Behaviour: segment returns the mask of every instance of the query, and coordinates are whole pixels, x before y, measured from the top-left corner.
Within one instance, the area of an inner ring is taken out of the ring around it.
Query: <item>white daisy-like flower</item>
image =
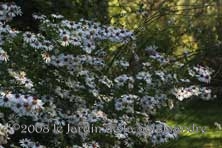
[[[51,14],[52,17],[57,19],[61,19],[65,17],[64,16],[59,14],[60,15],[55,14]]]
[[[136,78],[139,80],[144,80],[147,84],[151,84],[152,83],[152,79],[150,73],[148,72],[142,72],[144,71],[140,72],[136,75]]]
[[[74,46],[80,46],[81,44],[81,39],[80,39],[77,37],[70,37],[70,44],[72,44]]]
[[[8,25],[4,23],[0,22],[0,32],[4,33],[2,32],[6,33],[10,31],[8,30],[11,30],[11,27]]]
[[[5,61],[6,63],[9,59],[9,57],[7,53],[8,52],[6,52],[2,49],[0,47],[0,61]]]
[[[118,111],[122,110],[124,107],[122,103],[118,101],[115,103],[115,109]]]
[[[36,20],[45,20],[46,18],[46,16],[45,15],[41,15],[33,14],[32,17]]]
[[[64,35],[60,38],[62,38],[61,43],[62,46],[68,46],[70,41],[69,40],[69,36],[68,35]]]
[[[54,47],[50,41],[46,40],[44,40],[42,44],[42,46],[45,50],[49,51],[53,50]]]
[[[43,48],[42,44],[38,41],[36,40],[35,40],[31,41],[31,43],[29,45],[34,48],[36,49],[40,49]]]
[[[8,69],[9,74],[13,77],[21,84],[25,86],[26,88],[31,89],[33,86],[33,82],[29,79],[26,77],[26,73],[22,71],[20,72],[16,72],[11,69]]]
[[[106,76],[103,76],[100,80],[99,78],[99,82],[100,82],[105,85],[109,88],[111,88],[113,86],[113,82]]]
[[[38,111],[44,108],[43,106],[43,102],[37,98],[35,97],[33,97],[31,109],[35,111]]]
[[[18,15],[21,15],[22,13],[21,9],[15,5],[12,5],[8,7],[8,14],[10,17],[14,17]]]
[[[182,101],[187,98],[191,98],[189,97],[193,96],[193,93],[187,89],[182,87],[180,88],[175,88],[174,93],[174,94],[178,100]]]
[[[214,97],[212,95],[212,90],[205,87],[201,88],[200,92],[201,90],[200,98],[207,101],[213,99]]]
[[[21,139],[19,142],[21,147],[26,148],[31,148],[29,147],[34,148],[47,148],[45,146],[41,145],[37,142],[34,142],[29,139],[25,138],[26,139]]]
[[[31,144],[32,143],[30,139],[24,138],[26,139],[23,139],[19,140],[20,146],[24,148],[29,148],[29,147]]]
[[[167,142],[172,139],[176,139],[178,137],[178,133],[172,130],[171,129],[167,124],[159,121],[154,122],[156,123],[151,124],[149,128],[151,127],[151,129],[149,133],[151,142],[155,145],[158,144],[164,143]]]
[[[209,83],[210,83],[211,79],[211,76],[214,71],[213,69],[212,71],[212,69],[208,67],[204,67],[199,65],[195,66],[194,67],[189,69],[189,75],[193,77],[196,77],[200,82]]]
[[[18,114],[21,115],[29,115],[29,116],[34,114],[38,114],[40,111],[44,109],[43,104],[43,102],[36,97],[31,96],[29,95],[13,94],[10,92],[6,92],[8,93],[1,93],[1,95],[2,101],[0,98],[0,104],[1,106],[8,107]],[[7,103],[4,103],[5,102]]]
[[[126,76],[128,75],[124,74],[122,75],[121,75],[115,78],[114,81],[117,85],[118,86],[124,86],[124,83],[125,85],[127,81],[133,82],[135,80],[130,76]]]
[[[10,139],[9,136],[10,132],[8,131],[11,130],[8,126],[8,124],[6,125],[4,125],[0,123],[0,145],[3,145],[8,143],[8,139]]]
[[[37,41],[37,39],[35,35],[33,33],[29,32],[25,32],[23,35],[23,38],[26,43],[32,43],[33,41]]]
[[[50,57],[49,53],[45,52],[41,54],[43,59],[46,63],[50,63],[51,61],[51,55]]]

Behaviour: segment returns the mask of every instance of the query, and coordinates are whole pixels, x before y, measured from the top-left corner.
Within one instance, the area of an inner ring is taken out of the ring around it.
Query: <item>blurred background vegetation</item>
[[[189,134],[191,135],[183,135],[179,141],[162,146],[171,148],[178,147],[189,147],[200,148],[204,147],[208,148],[213,147],[217,148],[222,147],[222,133],[214,125],[215,122],[222,123],[221,113],[222,113],[221,107],[222,83],[222,0],[15,0],[14,2],[22,8],[23,16],[15,19],[12,23],[15,27],[21,30],[30,30],[34,32],[38,32],[38,23],[31,18],[33,13],[49,15],[53,13],[63,15],[67,18],[76,21],[83,18],[100,22],[104,24],[110,24],[118,27],[122,27],[134,30],[137,38],[137,51],[138,53],[146,47],[150,45],[156,45],[159,51],[176,56],[176,60],[192,64],[201,64],[210,66],[215,69],[213,81],[210,85],[218,96],[217,102],[202,102],[188,101],[185,106],[169,111],[165,111],[160,114],[160,118],[162,118],[171,124],[178,125],[184,124],[191,125],[194,123],[199,125],[202,124],[212,130],[209,134],[201,135]],[[9,0],[4,1],[9,3]]]

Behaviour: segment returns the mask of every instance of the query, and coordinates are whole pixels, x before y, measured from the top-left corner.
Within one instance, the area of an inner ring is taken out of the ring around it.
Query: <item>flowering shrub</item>
[[[33,15],[33,19],[40,22],[38,33],[33,33],[29,31],[17,31],[9,26],[8,21],[17,15],[21,15],[21,9],[12,3],[1,4],[1,22],[0,26],[1,40],[0,56],[1,66],[0,74],[2,79],[0,80],[1,88],[0,101],[1,111],[3,115],[1,119],[0,132],[0,145],[14,147],[26,147],[39,148],[46,147],[71,147],[75,148],[86,147],[134,147],[144,145],[151,143],[155,145],[166,142],[177,137],[179,133],[167,130],[159,132],[160,129],[169,127],[163,122],[157,121],[153,118],[158,110],[163,107],[171,107],[173,102],[177,99],[181,101],[191,97],[198,96],[205,100],[213,99],[210,88],[200,86],[203,83],[210,83],[211,77],[213,70],[207,67],[199,66],[187,66],[179,62],[175,62],[173,57],[157,52],[158,46],[152,45],[139,52],[136,42],[136,35],[131,31],[125,29],[108,26],[95,22],[82,19],[78,21],[71,21],[67,20],[61,15],[57,15],[53,14],[49,17],[42,15]],[[94,126],[99,127],[99,132],[85,132],[87,131],[65,133],[68,131],[60,132],[71,127],[90,127]],[[108,50],[112,47],[116,47],[116,51]],[[52,130],[59,126],[59,130]],[[186,72],[181,74],[182,69]],[[148,127],[154,127],[152,130]]]

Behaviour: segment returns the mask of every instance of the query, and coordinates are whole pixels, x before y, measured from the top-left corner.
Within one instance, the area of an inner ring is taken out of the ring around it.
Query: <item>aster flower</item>
[[[64,46],[68,46],[70,41],[69,40],[69,36],[68,35],[64,35],[60,38],[62,38],[61,45]]]
[[[139,97],[135,95],[131,95],[131,94],[129,95],[122,95],[120,98],[116,99],[115,104],[115,109],[119,111],[120,110],[126,109],[128,112],[133,112],[134,110],[134,101]]]
[[[172,139],[176,139],[178,137],[178,133],[175,132],[171,130],[170,129],[169,131],[170,127],[166,125],[167,124],[159,121],[156,121],[156,122],[150,125],[151,129],[149,135],[150,133],[150,138],[151,142],[155,145],[167,142]]]
[[[37,49],[42,49],[43,47],[43,45],[41,44],[42,43],[36,40],[29,40],[31,41],[29,45],[34,48]]]
[[[5,61],[6,63],[9,59],[9,57],[7,53],[8,52],[6,52],[2,49],[0,47],[0,61]]]
[[[45,52],[41,54],[43,59],[46,63],[50,63],[51,62],[51,58],[49,54],[50,53]]]
[[[109,88],[111,88],[113,86],[113,82],[106,76],[104,76],[100,79],[99,80],[100,82],[105,85]]]
[[[41,15],[33,14],[32,17],[36,20],[45,20],[46,18],[46,16],[45,15]]]
[[[19,142],[21,147],[25,148],[29,148],[31,144],[32,143],[30,139],[24,138],[26,139],[21,139]]]
[[[143,96],[140,101],[141,106],[145,112],[152,114],[154,114],[156,112],[156,108],[158,108],[158,106],[160,103],[160,101],[158,99],[151,96],[146,96],[148,95],[144,96]]]
[[[9,137],[10,132],[9,131],[8,125],[2,125],[0,122],[0,145],[2,145],[7,144]]]
[[[59,14],[60,15],[55,14],[51,14],[52,17],[57,19],[61,19],[65,17],[63,16]]]
[[[180,100],[181,102],[184,99],[189,98],[194,96],[198,96],[204,100],[208,100],[213,99],[213,97],[211,93],[211,89],[209,89],[205,87],[200,87],[192,85],[193,86],[190,86],[186,88],[183,87],[175,89],[173,94],[177,97],[176,98]]]
[[[26,73],[21,71],[21,72],[18,73],[13,71],[12,69],[8,69],[9,74],[13,77],[21,84],[25,86],[26,88],[31,89],[33,86],[33,82],[29,79],[26,77]]]
[[[116,60],[114,63],[114,65],[123,67],[124,68],[130,67],[129,66],[129,62],[123,59],[119,60]]]
[[[10,26],[4,23],[0,22],[0,32],[2,33],[6,33],[11,29]]]
[[[34,97],[29,95],[15,94],[10,93],[12,92],[8,92],[6,93],[2,92],[0,97],[1,97],[2,101],[1,99],[0,102],[7,102],[5,103],[0,103],[1,106],[10,108],[12,110],[18,114],[21,115],[28,115],[30,116],[34,114],[38,114],[43,108],[43,102],[36,97]]]
[[[8,16],[13,17],[17,16],[18,15],[22,15],[22,12],[19,6],[18,8],[16,5],[12,5],[8,7]]]
[[[91,42],[87,42],[82,45],[84,47],[82,47],[85,52],[89,54],[96,48],[95,45],[95,43]]]
[[[152,79],[150,73],[148,72],[139,72],[136,76],[137,79],[139,80],[143,80],[147,83],[145,84],[151,84],[152,83]]]
[[[0,20],[2,21],[6,21],[6,22],[10,20],[14,17],[22,14],[22,12],[19,6],[18,6],[13,3],[1,3],[0,6],[1,7],[0,14],[1,14],[0,16]]]
[[[200,94],[200,98],[207,101],[213,99],[214,98],[212,94],[212,90],[208,88],[204,87],[200,89],[201,93]]]
[[[34,43],[32,42],[37,40],[37,39],[35,35],[33,33],[29,32],[25,32],[23,35],[23,38],[26,43]]]
[[[81,46],[81,39],[77,37],[71,36],[70,39],[70,44],[72,44],[74,46]]]
[[[45,146],[41,145],[37,142],[34,142],[29,139],[25,138],[26,139],[21,139],[19,142],[21,147],[26,148],[31,148],[29,147],[36,148],[47,148]]]
[[[209,67],[205,67],[198,65],[197,66],[193,66],[195,67],[189,69],[189,75],[193,77],[196,77],[200,82],[209,83],[210,83],[211,79],[211,76],[214,71],[210,68]]]
[[[115,78],[114,81],[117,85],[118,86],[124,86],[124,83],[125,85],[127,81],[131,82],[135,82],[134,81],[133,77],[127,76],[126,74],[122,74],[124,75],[121,75]]]
[[[178,100],[183,101],[183,99],[190,98],[192,96],[193,96],[192,90],[191,92],[189,88],[185,88],[181,87],[182,88],[175,88],[174,93],[174,94]]]

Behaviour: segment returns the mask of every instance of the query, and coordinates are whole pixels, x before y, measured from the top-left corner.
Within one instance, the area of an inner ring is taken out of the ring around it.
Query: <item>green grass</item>
[[[196,126],[202,127],[206,127],[206,129],[205,133],[200,132],[202,131],[196,132],[182,132],[177,140],[173,140],[165,144],[159,146],[159,148],[222,148],[222,130],[219,129],[214,123],[216,122],[220,124],[222,124],[222,100],[219,99],[211,101],[204,101],[196,99],[197,100],[187,100],[187,102],[181,102],[181,105],[178,107],[169,111],[170,110],[165,110],[161,111],[158,115],[158,119],[166,121],[170,126],[176,127],[181,126],[192,127],[194,123],[195,127],[198,127]]]

